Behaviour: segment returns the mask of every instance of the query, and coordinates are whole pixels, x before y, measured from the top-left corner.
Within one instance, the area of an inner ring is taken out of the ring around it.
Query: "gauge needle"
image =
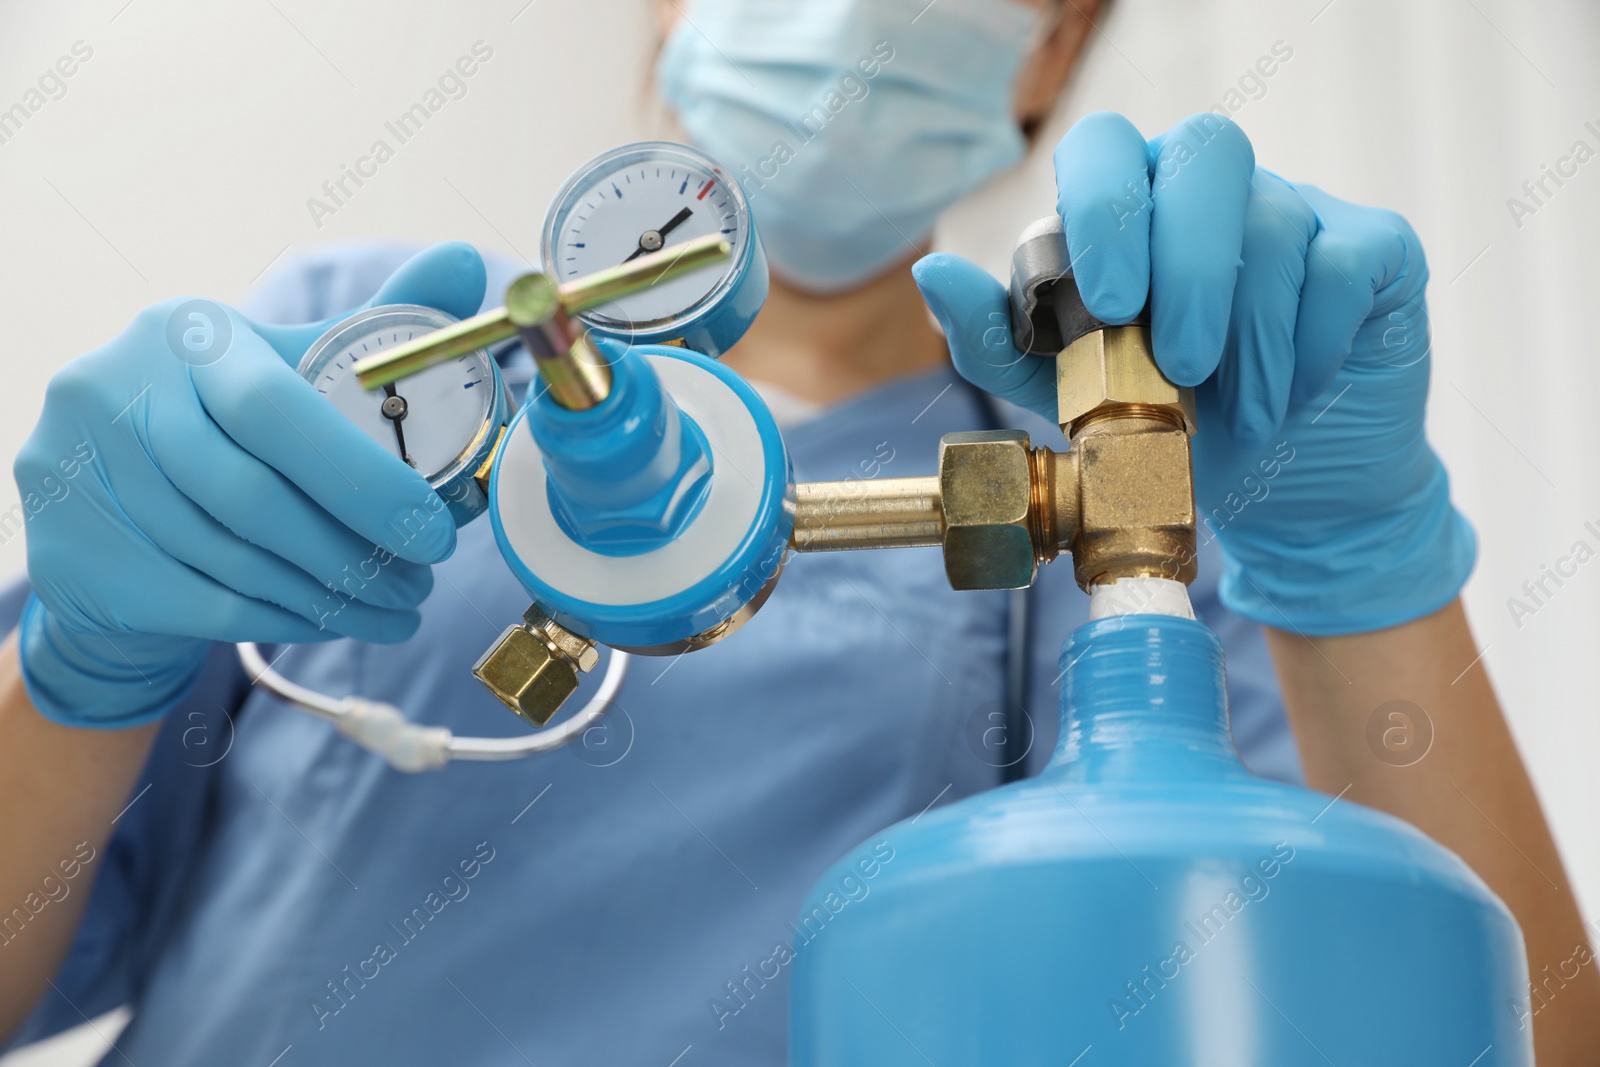
[[[401,458],[409,465],[416,466],[407,451],[401,423],[408,412],[408,404],[403,397],[398,396],[395,383],[391,383],[384,386],[386,398],[382,406],[382,413],[393,425]]]
[[[660,250],[665,244],[665,239],[670,233],[693,215],[693,209],[684,207],[668,222],[656,230],[648,231],[640,237],[639,246],[624,262],[629,262],[645,254]],[[653,248],[648,246],[647,241],[652,235],[655,239]]]

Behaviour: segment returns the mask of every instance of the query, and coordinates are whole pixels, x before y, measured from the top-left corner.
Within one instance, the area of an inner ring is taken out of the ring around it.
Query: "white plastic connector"
[[[450,746],[453,736],[448,728],[423,726],[410,722],[393,704],[356,697],[347,697],[343,699],[344,713],[334,720],[338,732],[361,746],[381,756],[396,770],[411,773],[442,768],[450,759]]]
[[[1136,614],[1155,614],[1194,619],[1194,612],[1185,584],[1174,580],[1151,577],[1122,578],[1108,585],[1096,586],[1091,588],[1090,621],[1109,617]]]

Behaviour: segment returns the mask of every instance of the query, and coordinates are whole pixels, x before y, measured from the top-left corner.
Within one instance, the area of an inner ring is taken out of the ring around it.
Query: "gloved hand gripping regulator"
[[[1196,575],[1195,511],[1189,438],[1196,429],[1192,389],[1176,387],[1161,374],[1151,352],[1148,311],[1131,325],[1111,326],[1090,316],[1073,281],[1060,219],[1053,214],[1025,229],[1013,255],[1010,289],[1013,338],[1018,350],[1055,361],[1059,425],[1071,446],[1065,453],[1032,446],[1023,431],[1007,430],[946,434],[941,443],[937,477],[799,484],[793,546],[800,551],[940,545],[953,589],[1018,589],[1032,584],[1040,564],[1070,552],[1077,582],[1085,591],[1128,577],[1156,577],[1191,583]]]

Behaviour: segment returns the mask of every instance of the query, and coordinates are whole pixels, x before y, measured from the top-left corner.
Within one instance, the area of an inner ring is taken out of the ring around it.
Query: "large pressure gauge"
[[[723,270],[693,272],[580,314],[579,320],[592,331],[634,344],[659,343],[678,344],[718,358],[744,334],[767,297],[767,268],[744,194],[722,168],[693,148],[668,142],[640,142],[609,151],[584,167],[561,188],[546,216],[541,247],[545,270],[563,284],[696,237],[721,233],[733,251]]]
[[[437,365],[378,390],[363,389],[354,372],[355,362],[458,321],[452,315],[420,305],[392,304],[371,308],[339,322],[308,349],[299,366],[300,374],[375,441],[417,470],[446,502],[459,526],[484,511],[487,497],[474,476],[493,449],[510,414],[509,400],[494,357],[483,348]]]

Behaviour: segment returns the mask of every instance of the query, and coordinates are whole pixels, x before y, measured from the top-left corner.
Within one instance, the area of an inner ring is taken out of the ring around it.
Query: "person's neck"
[[[935,368],[948,360],[945,342],[931,318],[911,274],[911,257],[886,273],[851,291],[823,296],[804,293],[773,277],[767,303],[746,335],[723,361],[747,378],[775,385],[805,400],[829,405],[896,378]]]

